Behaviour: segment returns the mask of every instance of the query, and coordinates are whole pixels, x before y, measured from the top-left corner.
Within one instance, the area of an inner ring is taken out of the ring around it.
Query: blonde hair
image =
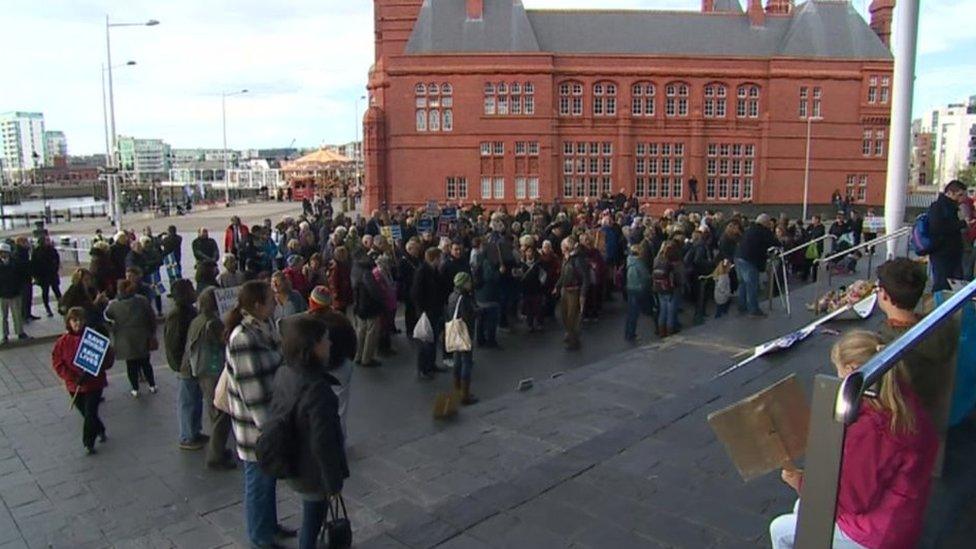
[[[890,431],[895,434],[910,434],[915,432],[915,416],[907,402],[902,390],[902,386],[909,386],[910,382],[904,362],[900,362],[885,374],[875,387],[877,391],[877,397],[869,400],[869,404],[879,410],[887,412],[890,416]],[[867,362],[885,346],[878,333],[862,330],[846,332],[831,350],[831,360],[837,368],[853,365],[860,366]]]

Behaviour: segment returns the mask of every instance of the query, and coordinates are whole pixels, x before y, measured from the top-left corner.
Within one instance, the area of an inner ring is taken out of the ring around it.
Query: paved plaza
[[[808,390],[813,374],[830,370],[826,351],[836,336],[819,333],[789,352],[763,359],[720,380],[711,379],[740,351],[806,323],[810,315],[801,307],[813,288],[798,291],[791,319],[779,308],[766,320],[747,319],[736,315],[687,330],[665,341],[650,337],[651,323],[642,318],[643,345],[629,346],[622,341],[622,302],[613,301],[601,321],[584,325],[584,347],[578,354],[562,351],[560,330],[552,324],[540,335],[518,329],[500,334],[501,350],[475,350],[474,390],[483,400],[446,423],[430,419],[434,394],[449,388],[449,375],[428,384],[415,381],[415,353],[401,337],[395,338],[396,356],[382,357],[383,367],[355,371],[349,420],[351,477],[344,488],[358,547],[420,548],[539,547],[619,548],[636,547],[728,548],[768,546],[767,529],[770,519],[789,509],[795,497],[775,474],[744,484],[705,421],[706,415],[795,372]],[[241,471],[217,472],[204,469],[202,453],[177,449],[176,379],[158,352],[153,357],[161,392],[129,398],[122,366],[113,368],[102,411],[109,437],[96,456],[86,456],[80,441],[80,418],[68,408],[68,397],[50,369],[50,342],[0,350],[0,547],[245,547]],[[295,528],[300,524],[300,501],[282,484],[278,492],[281,521]],[[280,204],[262,204],[259,216],[281,216]],[[957,540],[973,539],[972,513]],[[535,382],[531,390],[516,392],[517,381],[531,377]],[[209,224],[219,228],[228,212],[220,212]],[[190,217],[183,227],[199,226],[200,220]]]

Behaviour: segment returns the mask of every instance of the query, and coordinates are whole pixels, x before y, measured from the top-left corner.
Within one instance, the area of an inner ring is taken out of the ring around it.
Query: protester
[[[437,267],[441,257],[441,250],[437,248],[430,248],[425,252],[424,261],[417,270],[414,275],[411,288],[411,298],[418,314],[422,317],[426,314],[432,333],[431,341],[418,341],[417,370],[417,377],[422,380],[431,380],[439,369],[436,363],[437,343],[443,332],[445,296],[441,279]]]
[[[190,325],[198,314],[194,304],[197,297],[192,285],[188,280],[180,279],[172,283],[170,296],[175,305],[166,316],[164,324],[164,346],[169,367],[178,375],[179,383],[177,406],[177,415],[179,427],[179,448],[185,450],[198,450],[203,448],[208,439],[202,432],[202,414],[203,408],[201,388],[197,377],[193,374],[186,351]]]
[[[277,323],[282,319],[289,316],[300,313],[305,311],[307,307],[306,303],[301,294],[292,289],[291,282],[283,272],[277,271],[271,276],[271,285],[274,295],[276,306],[273,316],[274,322]]]
[[[65,316],[66,332],[55,342],[52,352],[52,366],[55,372],[64,382],[74,408],[78,410],[83,419],[82,443],[89,455],[96,453],[95,446],[96,437],[102,443],[107,441],[106,429],[98,414],[103,389],[107,386],[106,370],[110,369],[114,361],[111,347],[104,356],[98,374],[94,376],[86,372],[73,363],[80,346],[86,323],[86,311],[79,307],[75,307],[68,310]]]
[[[22,318],[25,323],[29,323],[35,320],[39,320],[39,317],[34,316],[32,312],[33,304],[33,280],[31,252],[32,252],[28,238],[22,235],[15,238],[12,255],[14,264],[16,268],[18,288],[20,289],[21,301]]]
[[[48,317],[53,317],[53,312],[50,305],[50,294],[52,290],[56,300],[60,300],[62,296],[60,288],[60,257],[58,252],[52,244],[49,236],[44,236],[39,239],[31,257],[30,271],[34,281],[41,289],[42,300]]]
[[[237,465],[226,447],[231,426],[231,417],[214,406],[214,399],[218,380],[224,369],[225,347],[223,336],[224,328],[219,316],[214,287],[202,291],[197,300],[198,315],[189,323],[185,352],[185,359],[188,364],[189,374],[198,382],[204,407],[211,422],[211,432],[206,445],[206,466],[212,469],[233,469]]]
[[[643,250],[642,246],[635,244],[630,247],[630,254],[627,259],[626,268],[626,294],[627,304],[624,337],[627,342],[634,342],[638,340],[637,331],[638,320],[642,312],[648,309],[648,303],[651,299],[651,276],[645,261],[641,256]]]
[[[585,297],[588,293],[591,278],[588,264],[581,254],[575,241],[572,237],[567,237],[561,241],[561,249],[564,259],[560,272],[560,277],[553,292],[560,297],[560,305],[561,317],[566,334],[564,341],[568,350],[577,350],[581,347],[580,334],[580,325],[585,304]]]
[[[273,397],[273,379],[282,362],[280,339],[273,318],[277,303],[270,286],[266,282],[250,281],[241,286],[237,304],[228,315],[225,328],[226,350],[226,366],[228,370],[227,394],[238,456],[244,463],[244,507],[248,539],[252,545],[270,548],[280,534],[295,535],[294,531],[286,531],[277,521],[276,479],[266,474],[258,464],[254,448],[262,428],[269,419],[269,405]]]
[[[242,285],[245,281],[245,274],[239,270],[237,258],[232,254],[225,254],[223,261],[224,271],[218,275],[217,283],[220,288],[233,288]]]
[[[832,546],[836,548],[862,548],[911,549],[916,547],[920,535],[939,442],[933,422],[912,389],[906,366],[900,363],[886,373],[873,389],[878,396],[863,400],[856,420],[846,428],[837,498],[836,521]],[[830,356],[839,377],[845,377],[872,358],[883,346],[879,335],[865,331],[853,331],[844,335],[833,347]],[[778,517],[769,525],[773,549],[788,549],[794,547],[798,500],[793,513]],[[782,479],[802,497],[803,489],[803,473],[795,469],[783,469]]]
[[[156,336],[156,317],[147,299],[136,293],[135,283],[130,280],[120,280],[118,285],[116,298],[109,302],[104,315],[110,326],[113,347],[115,348],[115,359],[126,362],[127,374],[130,384],[130,393],[133,398],[139,397],[139,382],[141,373],[148,384],[150,393],[155,394],[157,390],[153,368],[150,361],[150,353],[158,347]]]
[[[357,345],[355,361],[358,365],[366,367],[377,367],[381,365],[380,361],[375,359],[379,337],[380,325],[380,318],[384,310],[384,296],[371,272],[375,265],[375,261],[366,254],[358,263],[358,277],[353,275],[352,284],[354,289],[355,301],[353,309],[354,323],[357,339]]]
[[[22,285],[21,281],[25,274],[22,267],[13,259],[11,246],[4,241],[0,246],[0,310],[2,310],[2,321],[3,345],[8,343],[10,332],[8,322],[8,318],[12,317],[12,326],[19,339],[25,339],[29,337],[24,331],[23,324],[24,324],[22,300]]]
[[[193,241],[191,245],[192,251],[196,262],[210,261],[216,264],[219,259],[219,249],[215,240],[209,236],[208,228],[199,228],[198,235]]]
[[[450,295],[448,299],[444,318],[448,321],[459,319],[463,320],[470,336],[470,327],[474,325],[477,313],[477,307],[473,295],[473,281],[471,275],[465,272],[458,272],[453,279],[454,290]],[[454,389],[460,396],[461,404],[466,406],[476,404],[479,400],[471,391],[471,381],[474,364],[473,347],[470,351],[454,351],[454,368],[453,372],[454,384]]]
[[[745,232],[735,255],[735,266],[739,284],[738,300],[739,312],[757,317],[767,316],[759,309],[759,294],[760,274],[765,272],[769,249],[780,245],[773,234],[772,230],[773,222],[768,214],[760,214],[755,221]]]
[[[163,263],[167,269],[168,280],[171,286],[175,281],[183,278],[182,271],[182,237],[177,232],[175,225],[171,225],[167,228],[167,232],[160,237],[160,246]],[[214,260],[213,265],[217,264]]]
[[[295,449],[294,460],[296,475],[288,480],[288,485],[302,497],[302,525],[299,537],[299,547],[314,549],[326,518],[329,500],[342,492],[344,480],[350,476],[345,451],[345,439],[339,416],[339,401],[332,388],[340,383],[330,372],[331,332],[323,321],[304,315],[285,319],[283,326],[282,352],[284,357],[284,367],[278,369],[275,375],[270,413],[272,417],[290,416]]]
[[[680,261],[680,248],[674,240],[667,242],[663,245],[659,254],[654,260],[651,276],[652,284],[659,310],[657,322],[659,336],[665,338],[676,333],[678,329],[678,301],[680,297],[682,288],[681,279],[682,267]]]
[[[932,291],[950,290],[948,279],[961,279],[963,275],[962,259],[963,251],[963,233],[974,221],[965,221],[959,218],[959,205],[967,196],[967,186],[959,180],[952,180],[946,186],[944,190],[928,208],[929,234],[932,244],[932,248],[929,255],[932,274]]]
[[[104,324],[104,310],[108,302],[108,298],[104,292],[99,292],[95,285],[94,275],[88,270],[82,268],[76,270],[72,276],[71,283],[59,301],[58,310],[60,314],[66,315],[69,310],[76,307],[82,308],[86,312],[85,325],[107,336],[108,332]]]
[[[355,330],[346,316],[333,308],[334,300],[328,289],[324,286],[316,286],[310,295],[307,315],[324,322],[330,331],[330,345],[329,373],[339,381],[339,385],[333,385],[333,389],[339,400],[339,414],[344,434],[348,432],[346,427],[347,413],[351,393],[350,389],[353,371],[352,365],[356,355],[357,338]]]
[[[548,274],[540,260],[535,244],[535,238],[531,235],[525,235],[520,239],[521,257],[521,262],[516,271],[519,280],[520,294],[522,301],[522,313],[525,318],[529,333],[542,331],[545,313],[546,285]]]

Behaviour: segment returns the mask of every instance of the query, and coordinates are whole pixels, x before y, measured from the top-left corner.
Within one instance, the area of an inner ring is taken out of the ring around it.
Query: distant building
[[[66,138],[64,133],[60,131],[45,131],[44,136],[45,148],[44,165],[50,167],[54,166],[59,163],[63,165],[67,162],[68,150]]]
[[[911,145],[910,186],[911,190],[928,191],[934,190],[933,167],[934,135],[929,127],[925,126],[922,119],[915,119],[912,125]]]
[[[934,135],[933,182],[940,187],[957,177],[958,172],[965,167],[976,166],[976,96],[972,96],[966,104],[961,103],[951,104],[933,111],[931,116],[932,124],[931,130]]]
[[[44,119],[43,114],[38,112],[29,112],[15,111],[0,114],[0,170],[2,174],[0,181],[5,184],[24,183],[30,183],[30,170],[43,165],[45,157],[45,142]]]
[[[140,182],[157,182],[165,179],[169,168],[169,146],[162,139],[140,139],[132,137],[118,136],[117,145],[119,157],[119,166],[122,171],[127,172],[130,180]]]
[[[530,201],[575,203],[607,193],[630,193],[655,212],[689,202],[688,179],[697,178],[699,198],[708,206],[743,204],[797,205],[803,202],[807,119],[823,120],[813,124],[809,202],[826,205],[835,190],[850,195],[857,204],[879,205],[884,201],[893,63],[889,42],[895,0],[872,0],[869,24],[848,1],[702,0],[699,11],[599,9],[600,1],[592,0],[593,9],[526,10],[521,0],[374,0],[375,57],[368,79],[368,107],[364,116],[365,172],[365,208],[424,205],[428,200],[478,201],[490,208]]]
[[[324,145],[322,148],[339,154],[357,162],[362,162],[362,142],[360,141],[347,142],[349,143]]]

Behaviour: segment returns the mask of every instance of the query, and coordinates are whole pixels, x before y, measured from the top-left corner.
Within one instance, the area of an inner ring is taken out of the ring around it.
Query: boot
[[[465,406],[476,404],[480,400],[470,392],[470,381],[465,381],[462,386],[462,393],[461,404]]]
[[[670,334],[668,329],[666,326],[662,326],[659,330],[659,336],[662,338],[667,338]]]
[[[463,395],[462,383],[459,377],[454,377],[453,382],[453,386],[455,394],[459,396]]]

